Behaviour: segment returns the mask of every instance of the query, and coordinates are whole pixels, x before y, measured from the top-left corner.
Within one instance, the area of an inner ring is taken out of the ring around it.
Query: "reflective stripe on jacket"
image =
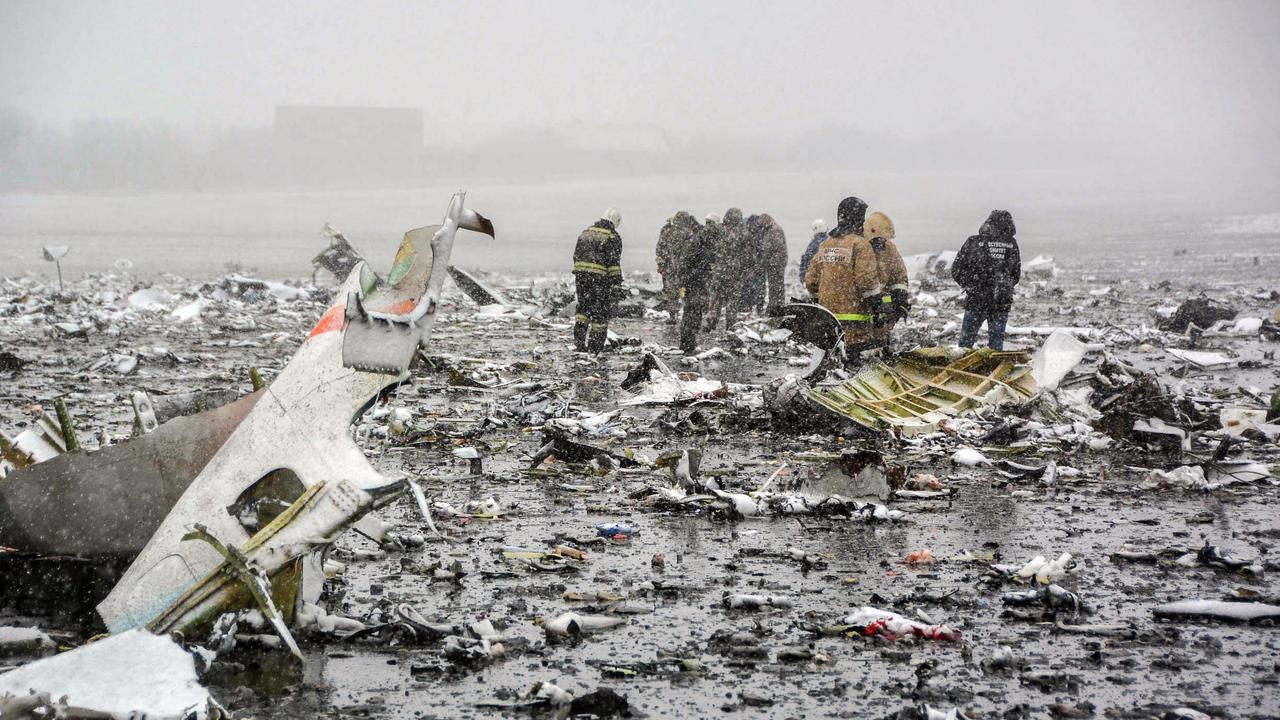
[[[611,282],[620,284],[622,277],[620,262],[622,243],[620,236],[609,221],[600,220],[580,234],[575,246],[573,272],[577,274],[596,275],[607,279]]]

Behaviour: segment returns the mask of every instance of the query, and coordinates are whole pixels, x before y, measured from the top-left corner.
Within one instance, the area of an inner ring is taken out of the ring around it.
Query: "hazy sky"
[[[0,102],[56,124],[103,117],[217,126],[269,124],[276,103],[427,106],[427,134],[467,141],[515,126],[632,123],[660,125],[675,133],[750,136],[766,133],[788,137],[817,127],[844,126],[911,137],[981,133],[1035,141],[1072,137],[1155,144],[1173,149],[1276,136],[1280,110],[1280,2],[903,2],[539,2],[314,2],[76,2],[0,0]]]

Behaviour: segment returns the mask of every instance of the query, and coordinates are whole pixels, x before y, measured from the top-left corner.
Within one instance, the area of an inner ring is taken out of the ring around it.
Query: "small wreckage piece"
[[[326,223],[320,234],[330,239],[330,245],[314,257],[311,262],[318,272],[322,269],[329,272],[340,281],[348,277],[354,268],[365,261],[351,245],[343,233],[339,230]]]
[[[511,304],[500,291],[488,285],[470,273],[464,270],[451,265],[448,270],[456,285],[467,295],[479,305],[507,305]]]
[[[817,379],[826,359],[841,359],[845,357],[842,328],[838,319],[825,307],[812,303],[792,303],[783,307],[779,315],[777,323],[779,328],[791,331],[791,337],[808,343],[814,346],[815,350],[805,370],[801,373],[801,377],[807,379]]]
[[[144,627],[156,632],[204,633],[222,612],[275,604],[288,621],[299,602],[302,574],[309,558],[372,510],[407,489],[408,479],[386,477],[374,469],[350,435],[349,426],[387,390],[403,382],[420,343],[429,336],[456,233],[459,227],[494,234],[490,221],[464,208],[464,193],[452,197],[443,224],[407,232],[386,281],[380,281],[363,261],[353,268],[334,300],[288,364],[269,386],[232,404],[164,424],[142,436],[92,454],[68,453],[10,475],[0,486],[0,511],[23,535],[19,549],[97,555],[107,546],[133,562],[97,610],[111,633]],[[86,541],[105,538],[114,544],[87,548]],[[62,523],[48,523],[48,517],[65,518]]]
[[[199,681],[193,656],[172,640],[140,630],[132,631],[96,641],[71,651],[40,660],[0,675],[0,718],[48,717],[53,718],[145,718],[159,720],[184,720],[226,716]]]

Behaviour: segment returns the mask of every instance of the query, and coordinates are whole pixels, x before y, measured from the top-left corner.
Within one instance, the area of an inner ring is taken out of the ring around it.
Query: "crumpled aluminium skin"
[[[288,365],[263,392],[260,399],[184,493],[98,610],[111,633],[149,624],[181,598],[193,608],[203,605],[184,595],[222,565],[223,557],[208,543],[182,541],[190,526],[198,522],[227,547],[242,547],[251,539],[248,530],[226,509],[234,505],[241,494],[260,479],[283,470],[293,474],[305,490],[324,483],[323,501],[309,506],[291,522],[317,530],[314,537],[278,529],[270,541],[248,553],[269,576],[319,546],[325,545],[370,510],[388,487],[402,485],[403,478],[389,478],[376,471],[350,437],[349,426],[387,389],[408,379],[407,366],[397,374],[361,371],[344,365],[343,352],[348,298],[355,294],[370,311],[396,321],[415,310],[405,330],[423,338],[429,336],[454,237],[460,226],[493,235],[489,221],[463,207],[464,194],[454,195],[442,225],[410,231],[405,236],[385,284],[373,284],[366,264],[357,265]],[[183,619],[168,618],[165,627],[182,628]]]

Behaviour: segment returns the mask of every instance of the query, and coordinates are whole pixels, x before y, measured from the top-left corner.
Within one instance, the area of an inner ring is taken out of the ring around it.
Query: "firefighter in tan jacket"
[[[909,308],[908,277],[906,267],[901,255],[894,242],[895,232],[893,222],[884,213],[874,212],[866,219],[864,233],[875,255],[879,282],[882,288],[877,307],[873,335],[878,345],[888,348],[892,329],[897,322],[906,317]]]
[[[822,243],[810,263],[805,279],[807,290],[817,295],[818,302],[832,312],[841,323],[850,359],[855,359],[857,354],[876,345],[876,329],[873,323],[876,318],[882,289],[875,255],[869,242],[863,235],[867,204],[854,196],[841,201],[838,210],[838,226],[829,233],[829,238]]]

